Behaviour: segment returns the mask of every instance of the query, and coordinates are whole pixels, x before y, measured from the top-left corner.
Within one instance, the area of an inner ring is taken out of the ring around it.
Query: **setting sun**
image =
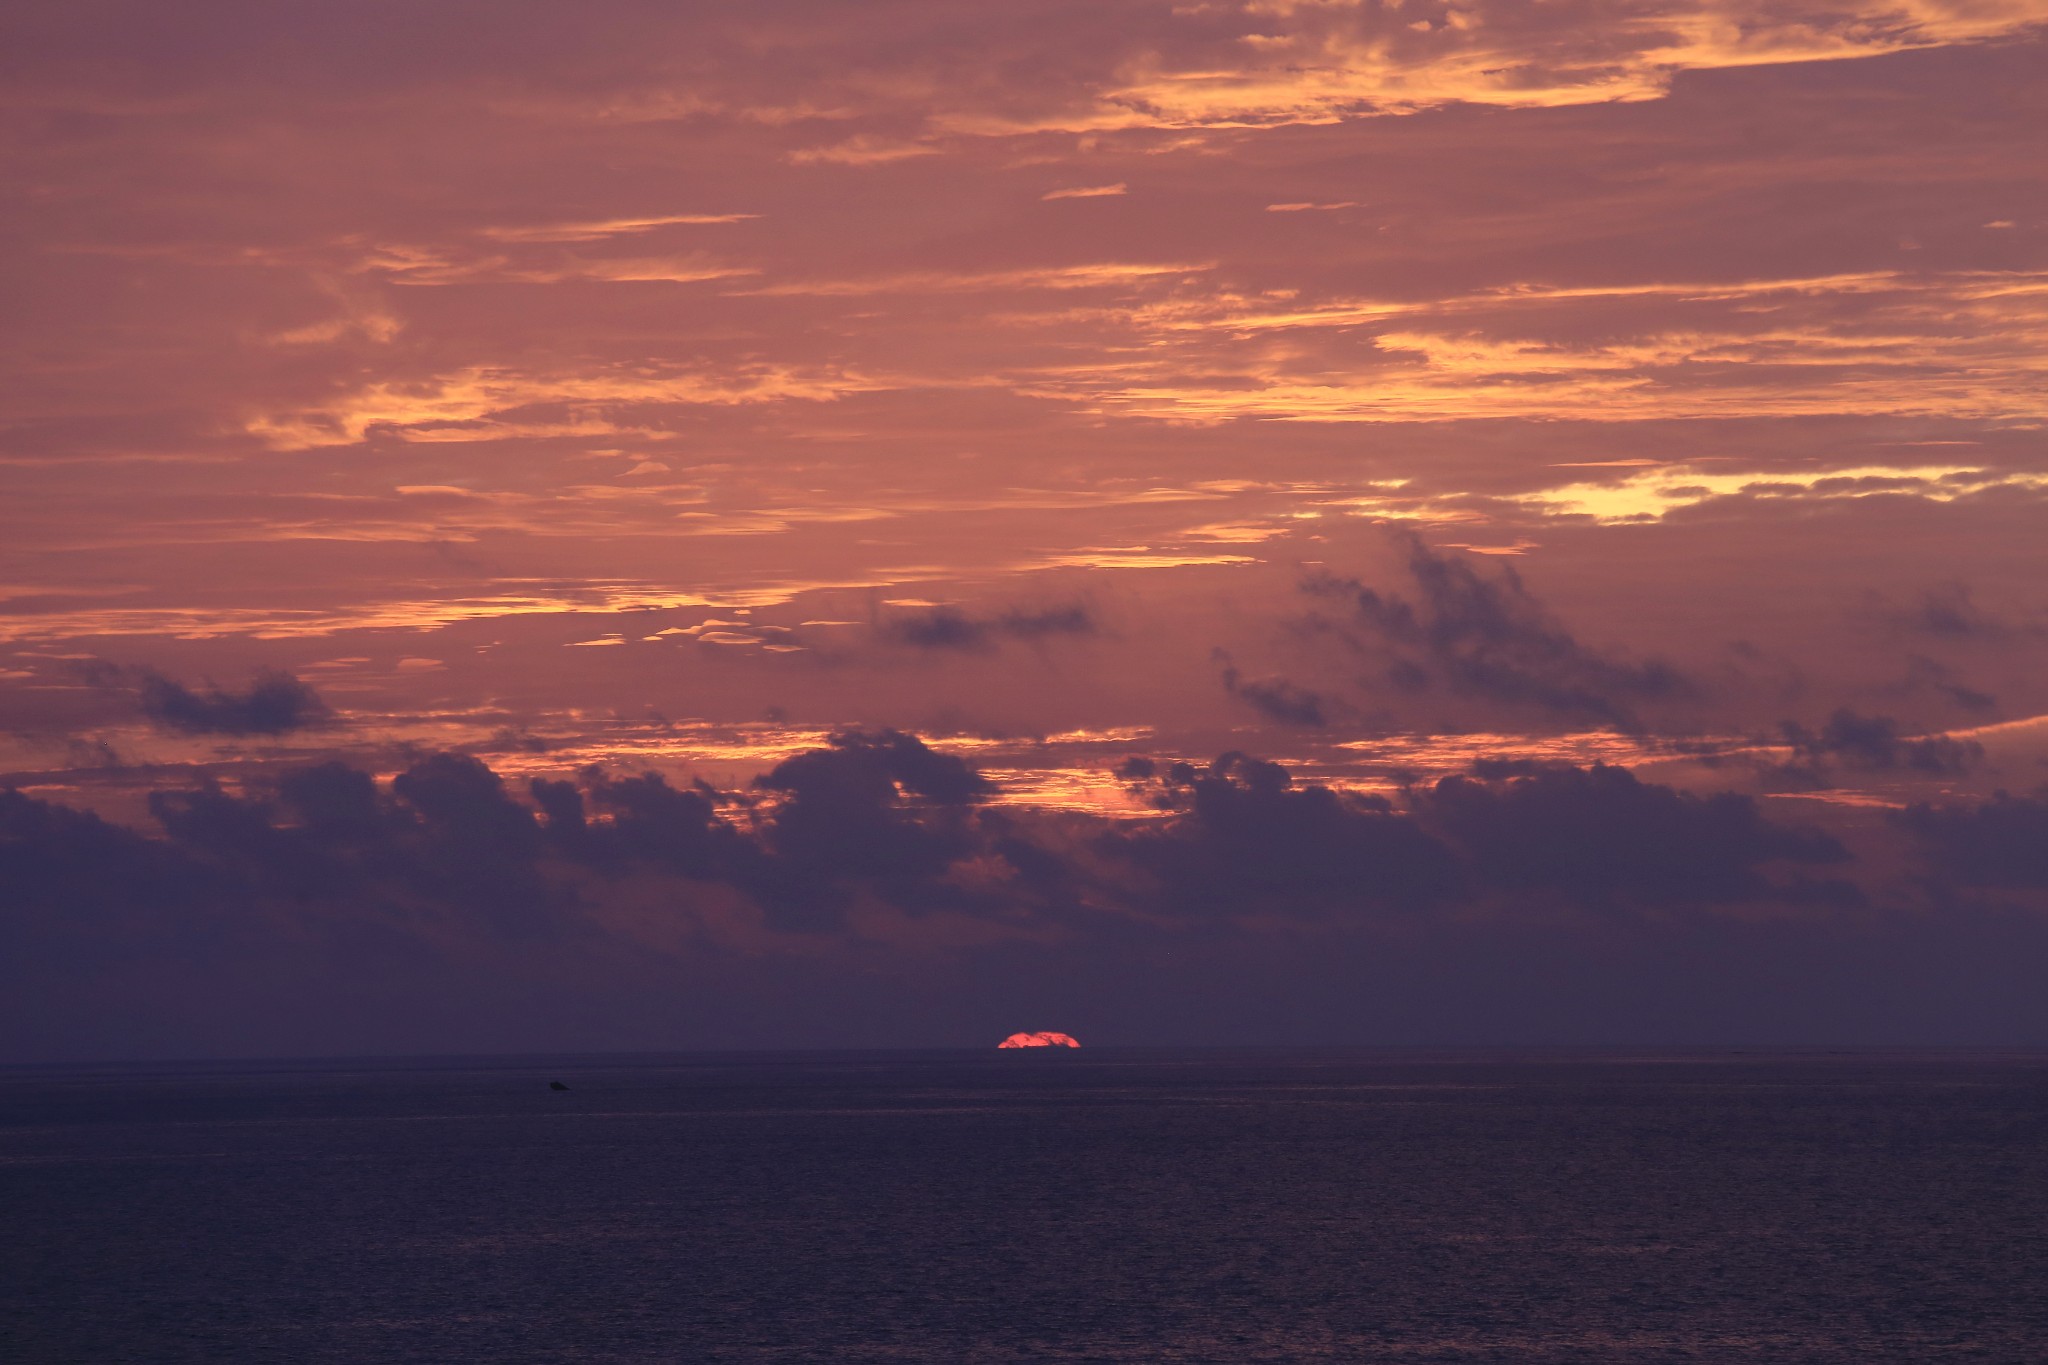
[[[998,1049],[1065,1048],[1079,1048],[1079,1043],[1071,1035],[1058,1032],[1021,1032],[1010,1035],[998,1044]]]

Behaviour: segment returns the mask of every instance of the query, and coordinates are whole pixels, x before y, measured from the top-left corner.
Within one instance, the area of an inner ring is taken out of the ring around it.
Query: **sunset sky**
[[[859,1044],[988,1046],[1017,1029],[1106,1042],[2048,1041],[2048,3],[2038,0],[1008,3],[73,2],[0,17],[1,286],[0,839],[0,1056],[43,1057]]]

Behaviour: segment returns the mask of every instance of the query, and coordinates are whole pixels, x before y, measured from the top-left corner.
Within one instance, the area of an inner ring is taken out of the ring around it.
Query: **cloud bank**
[[[585,1010],[584,1037],[620,1046],[703,1042],[794,1045],[842,1034],[879,1042],[918,1028],[966,1026],[995,1001],[1069,1001],[1095,1035],[1141,1042],[1210,1014],[1212,1031],[1284,1038],[1291,998],[1310,999],[1319,1036],[1476,1038],[1508,1025],[1554,1040],[1679,1041],[1742,1017],[1746,1037],[1830,1021],[1844,1038],[1891,1036],[1840,975],[1906,993],[1915,1023],[1965,1038],[1978,1029],[2048,1027],[2035,993],[1970,1004],[1962,977],[2048,935],[2040,911],[2010,901],[2041,889],[2041,798],[1911,808],[1892,822],[1914,840],[1918,880],[1864,865],[1836,835],[1772,818],[1748,796],[1681,792],[1612,767],[1509,762],[1414,789],[1398,802],[1294,781],[1282,766],[1233,752],[1203,766],[1132,759],[1122,776],[1150,793],[1156,816],[1116,822],[997,808],[986,777],[910,734],[850,731],[776,765],[751,792],[673,786],[654,773],[533,780],[523,793],[474,757],[431,753],[385,781],[332,761],[286,773],[262,794],[202,785],[153,797],[154,837],[13,790],[0,796],[9,1038],[29,1054],[276,1051],[278,1038],[315,1048],[477,1046],[493,1028],[529,1040],[518,1001],[546,995],[550,1021]],[[1427,971],[1443,993],[1432,1001],[1354,996],[1392,971]],[[1679,969],[1692,974],[1684,1011],[1647,1013],[1636,988]],[[1919,966],[1896,953],[1926,933],[1937,915],[1961,957]],[[1146,983],[1125,996],[1070,990],[1134,973]],[[753,991],[781,1006],[705,1025]],[[1819,944],[1851,956],[1829,968],[1801,957]],[[388,1018],[341,1005],[346,998],[394,1002]],[[1513,1010],[1488,992],[1514,965]],[[1292,998],[1270,972],[1297,976]]]

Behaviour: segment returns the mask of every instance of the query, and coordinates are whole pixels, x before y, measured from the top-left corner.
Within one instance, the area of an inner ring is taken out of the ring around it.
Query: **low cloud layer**
[[[1897,814],[1896,823],[1919,840],[1937,877],[1951,884],[2024,890],[2048,889],[2048,786],[2028,797],[1999,792],[1989,802],[1968,806],[1939,806],[1920,802]]]
[[[852,1001],[868,1000],[878,1039],[908,1025],[895,997],[920,979],[936,1020],[973,1018],[975,991],[1064,999],[1063,976],[1142,971],[1149,983],[1130,1000],[1088,999],[1086,1018],[1134,1041],[1198,1017],[1219,990],[1243,1028],[1271,1031],[1277,1016],[1258,983],[1277,959],[1320,1004],[1305,1041],[1360,1040],[1389,1025],[1385,1010],[1362,1000],[1347,1022],[1340,982],[1364,953],[1439,974],[1450,994],[1400,1023],[1400,1036],[1473,1037],[1446,1023],[1462,998],[1475,1018],[1500,1018],[1478,991],[1513,952],[1580,959],[1554,983],[1519,982],[1521,1025],[1548,1036],[1651,1042],[1640,1013],[1568,998],[1604,973],[1668,969],[1656,956],[1682,940],[1702,955],[1693,990],[1729,993],[1708,1015],[1726,1025],[1743,1017],[1743,997],[1792,966],[1745,956],[1762,927],[1880,950],[1932,893],[1963,942],[2009,946],[2039,934],[2034,918],[1970,899],[1973,887],[2025,893],[2041,888],[2042,799],[2003,797],[1981,806],[1915,807],[1894,822],[1913,838],[1922,881],[1876,881],[1838,837],[1770,816],[1748,796],[1681,792],[1613,767],[1507,763],[1412,790],[1400,802],[1295,782],[1281,766],[1234,752],[1203,766],[1132,759],[1120,775],[1148,794],[1158,816],[1114,823],[994,807],[986,777],[906,733],[853,731],[777,765],[749,793],[604,772],[513,785],[474,757],[421,756],[387,783],[332,761],[286,773],[262,794],[200,786],[153,797],[154,836],[13,791],[0,796],[10,1034],[22,1056],[203,1049],[261,1053],[280,1020],[317,1048],[473,1043],[440,1006],[503,1019],[509,985],[587,1001],[613,1046],[689,1043],[693,1010],[663,1005],[665,980],[698,988],[734,962],[765,999],[832,978],[818,1005],[722,1026],[718,1040],[790,1045],[829,1035]],[[1958,1037],[1971,1028],[1964,1002],[1897,961],[1884,968]],[[365,991],[402,1005],[391,1021],[333,1012],[335,991]],[[1768,1036],[1786,1014],[1770,1006],[1737,1031]]]

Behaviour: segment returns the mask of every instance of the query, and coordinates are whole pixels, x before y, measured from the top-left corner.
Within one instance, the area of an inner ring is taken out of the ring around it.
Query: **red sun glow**
[[[1079,1048],[1079,1043],[1070,1035],[1058,1032],[1019,1032],[1008,1036],[998,1045],[1000,1049],[1048,1048]]]

